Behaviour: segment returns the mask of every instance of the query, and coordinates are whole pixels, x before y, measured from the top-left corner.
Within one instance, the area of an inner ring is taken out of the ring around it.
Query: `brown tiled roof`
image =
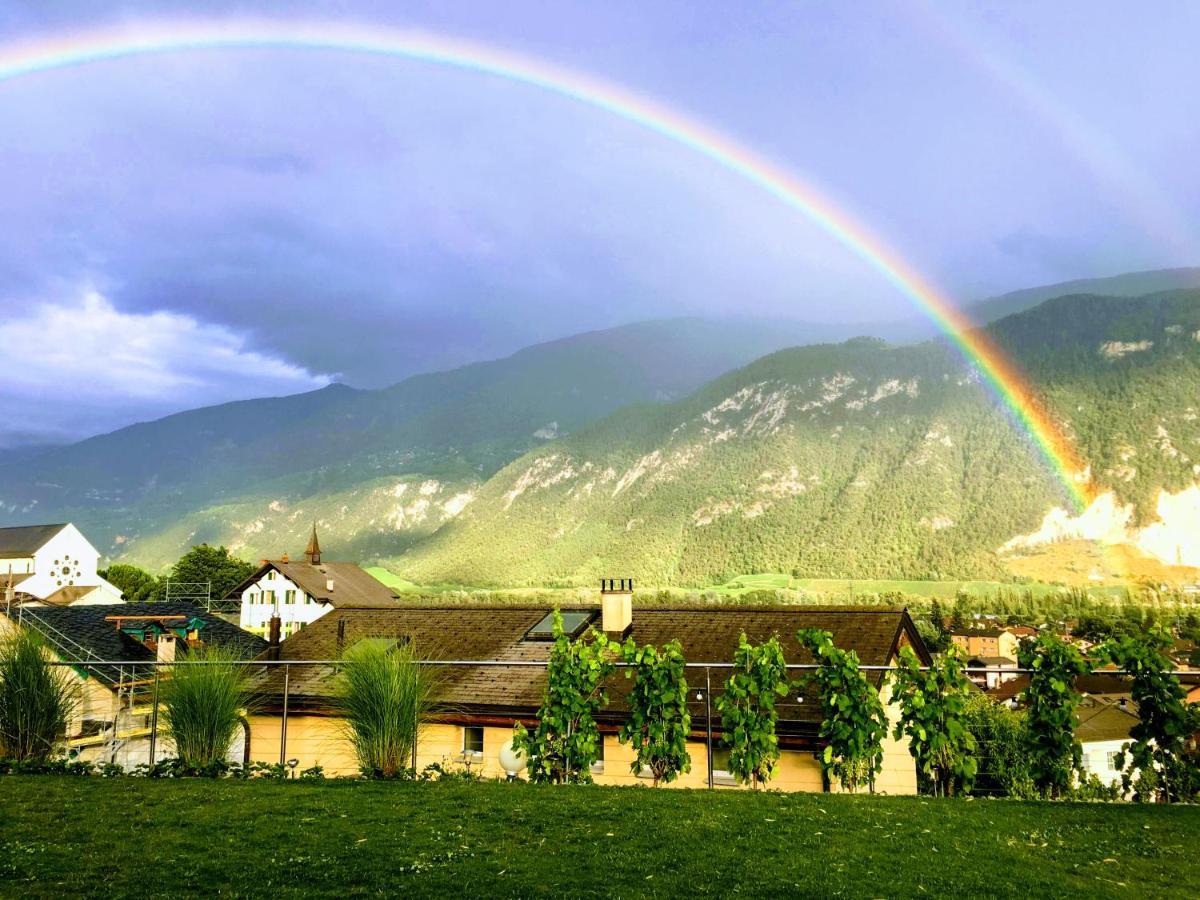
[[[398,600],[394,591],[352,562],[325,562],[315,566],[306,561],[270,560],[226,595],[227,599],[239,599],[242,592],[262,578],[268,571],[275,570],[296,584],[318,602],[327,603],[338,609],[397,608]],[[333,584],[333,590],[328,589],[330,580]]]
[[[635,607],[630,635],[637,643],[661,645],[678,637],[689,663],[730,663],[742,631],[755,643],[779,635],[788,663],[811,663],[811,656],[799,646],[794,633],[804,627],[830,631],[839,647],[856,652],[864,665],[884,665],[892,662],[901,640],[909,642],[926,661],[929,656],[906,611],[897,608],[777,607]],[[446,660],[547,661],[552,643],[524,640],[525,634],[551,610],[548,606],[496,606],[404,607],[387,610],[333,610],[281,644],[280,660],[340,659],[345,649],[368,637],[391,637],[410,641],[422,657]],[[531,716],[540,705],[547,678],[544,667],[467,666],[447,667],[440,672],[439,702],[464,715]],[[289,679],[290,705],[329,708],[336,689],[333,666],[293,666]],[[807,690],[801,703],[794,693],[779,704],[782,731],[810,731],[819,717],[815,693]],[[620,718],[630,682],[619,671],[609,682],[611,702],[603,717]],[[278,700],[283,676],[276,668],[262,686],[263,693]],[[693,689],[704,684],[704,671],[693,669],[687,674]],[[713,669],[714,695],[727,676],[727,670]]]
[[[1101,673],[1081,676],[1075,680],[1075,689],[1081,693],[1092,695],[1109,695],[1128,694],[1130,682],[1127,676]],[[1020,694],[1028,685],[1030,677],[1024,673],[987,691],[988,696],[1000,703]]]
[[[1122,708],[1117,702],[1098,700],[1089,705],[1082,705],[1078,711],[1079,725],[1076,729],[1076,736],[1081,743],[1100,741],[1123,740],[1129,738],[1131,728],[1139,722],[1132,703],[1127,701],[1126,708]]]

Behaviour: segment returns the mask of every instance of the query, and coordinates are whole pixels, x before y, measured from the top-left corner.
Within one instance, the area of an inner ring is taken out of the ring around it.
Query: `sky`
[[[621,118],[524,84],[419,62],[313,50],[195,50],[101,63],[0,80],[0,446],[71,439],[198,405],[314,389],[336,380],[363,387],[507,353],[537,341],[642,319],[691,314],[879,324],[913,316],[912,303],[837,240],[757,186],[689,149]],[[0,46],[107,26],[239,18],[374,23],[463,39],[587,74],[711,126],[813,186],[896,250],[908,265],[960,304],[1041,283],[1200,263],[1200,84],[1194,62],[1200,7],[1195,3],[1019,2],[1000,4],[901,2],[526,2],[89,2],[0,0]]]

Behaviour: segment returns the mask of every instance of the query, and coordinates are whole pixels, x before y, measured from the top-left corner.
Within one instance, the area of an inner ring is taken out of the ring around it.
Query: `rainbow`
[[[776,165],[707,126],[617,86],[583,74],[479,44],[423,33],[370,25],[239,20],[214,22],[179,21],[81,33],[0,45],[0,82],[60,69],[134,57],[196,50],[266,48],[328,50],[407,59],[489,75],[548,91],[617,116],[682,145],[746,179],[806,217],[861,258],[921,309],[972,364],[1019,424],[1028,433],[1079,509],[1088,502],[1085,468],[1069,440],[1037,398],[1031,386],[1013,362],[953,304],[913,270],[890,247],[813,188]]]

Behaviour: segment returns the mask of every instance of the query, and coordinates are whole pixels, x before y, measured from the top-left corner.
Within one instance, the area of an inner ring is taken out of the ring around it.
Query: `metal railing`
[[[226,661],[180,659],[175,661],[119,660],[103,660],[93,657],[81,660],[53,660],[50,664],[86,672],[104,667],[122,668],[136,666],[143,671],[153,668],[154,674],[149,722],[147,762],[152,765],[156,762],[159,743],[158,725],[161,687],[174,667],[229,665]],[[336,670],[354,664],[344,659],[282,660],[246,660],[241,665],[256,671],[256,678],[282,669],[282,684],[277,693],[270,692],[279,698],[280,731],[278,760],[281,765],[288,764],[288,734],[289,716],[293,714],[295,685],[292,676],[293,669],[319,667]],[[694,672],[703,672],[703,684],[688,684],[688,706],[697,710],[693,719],[702,718],[703,738],[707,753],[707,786],[714,787],[713,752],[714,744],[713,675],[728,672],[737,666],[731,662],[687,662],[685,668]],[[547,669],[549,662],[542,660],[490,660],[434,659],[413,661],[419,666],[443,668]],[[1031,668],[986,666],[965,668],[967,675],[998,674],[1012,676],[1032,673]],[[884,674],[900,669],[898,665],[859,665],[859,671]],[[812,671],[823,667],[816,663],[792,663],[785,666],[788,672]],[[1099,669],[1089,674],[1119,678],[1129,675],[1125,670]],[[804,705],[805,697],[797,695],[794,700],[782,699],[779,706],[784,709]],[[1199,671],[1175,670],[1171,674],[1200,676]],[[614,668],[631,668],[633,664],[615,660]],[[252,738],[247,725],[246,742]]]

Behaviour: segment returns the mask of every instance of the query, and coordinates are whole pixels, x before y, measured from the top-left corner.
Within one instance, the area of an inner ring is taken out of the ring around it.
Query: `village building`
[[[1019,638],[1009,630],[995,626],[956,628],[951,633],[951,640],[956,646],[960,647],[967,657],[998,659],[1002,658],[1010,663],[1016,663]]]
[[[99,553],[72,523],[0,528],[0,584],[5,589],[5,605],[66,606],[81,604],[111,604],[123,601],[121,591],[98,574]]]
[[[294,759],[301,769],[320,764],[328,774],[354,774],[360,769],[338,710],[336,668],[332,664],[304,665],[305,660],[337,660],[362,641],[389,641],[412,646],[423,659],[467,661],[438,671],[435,719],[420,734],[415,767],[467,765],[485,777],[504,777],[499,754],[511,738],[515,722],[534,727],[547,682],[546,663],[552,647],[552,609],[544,606],[473,605],[379,609],[337,609],[267,652],[267,657],[295,665],[272,667],[261,685],[264,705],[250,718],[253,758],[271,760]],[[702,787],[712,785],[734,787],[715,706],[742,633],[756,643],[778,635],[789,663],[812,663],[794,636],[802,628],[829,630],[839,648],[855,651],[864,665],[881,666],[893,663],[902,647],[911,646],[926,665],[930,657],[906,610],[862,607],[632,607],[630,591],[610,589],[602,593],[601,608],[569,608],[562,611],[565,632],[576,637],[593,627],[614,637],[659,646],[678,638],[690,664],[715,663],[714,669],[688,668],[691,770],[672,784],[683,787]],[[773,788],[792,791],[826,790],[818,758],[824,745],[818,734],[822,711],[814,688],[806,688],[779,699],[777,733],[782,756]],[[596,715],[603,739],[593,778],[603,784],[648,784],[648,777],[631,772],[632,749],[617,740],[631,683],[619,670],[608,683],[610,703]],[[892,739],[890,731],[884,742],[883,770],[876,778],[876,791],[912,795],[917,789],[915,765],[906,742]],[[882,671],[870,673],[888,704]]]
[[[192,603],[160,603],[23,607],[0,611],[0,639],[18,628],[38,634],[54,659],[70,662],[71,681],[78,689],[78,701],[67,730],[67,747],[70,757],[97,763],[114,763],[127,769],[175,754],[161,721],[154,736],[154,662],[171,662],[186,655],[192,648],[216,644],[250,660],[265,650],[266,642]],[[245,728],[230,750],[231,759],[242,762],[248,747]],[[169,673],[160,673],[160,678],[170,678]]]
[[[1122,773],[1116,762],[1123,746],[1131,742],[1130,731],[1139,721],[1131,699],[1126,695],[1117,695],[1116,699],[1106,696],[1089,696],[1083,699],[1077,712],[1079,721],[1075,734],[1081,745],[1083,772],[1089,776],[1094,775],[1104,784],[1120,787],[1122,783]]]
[[[255,572],[228,593],[226,599],[240,600],[240,627],[253,634],[267,636],[272,618],[278,617],[282,640],[292,636],[334,609],[389,609],[397,606],[398,597],[395,592],[354,563],[323,561],[315,524],[302,560],[293,561],[287,555],[275,560],[263,560]]]

